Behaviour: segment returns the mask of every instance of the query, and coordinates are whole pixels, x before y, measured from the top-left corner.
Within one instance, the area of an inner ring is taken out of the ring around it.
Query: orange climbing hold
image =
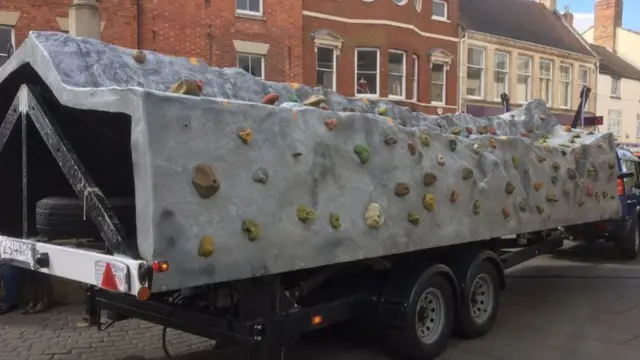
[[[251,129],[249,128],[247,128],[247,129],[239,131],[238,134],[239,137],[245,144],[250,145],[253,139],[253,134]]]

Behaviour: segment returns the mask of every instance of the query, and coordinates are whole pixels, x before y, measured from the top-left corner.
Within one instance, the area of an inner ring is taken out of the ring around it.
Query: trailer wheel
[[[628,233],[621,237],[615,242],[619,250],[621,258],[627,260],[632,260],[638,258],[640,250],[640,229],[638,225],[638,219],[634,218]]]
[[[496,270],[489,262],[483,261],[477,266],[469,270],[469,274],[467,278],[469,279],[468,286],[465,286],[460,308],[458,312],[454,329],[455,334],[467,338],[477,338],[482,336],[489,332],[493,325],[498,314],[500,295],[500,279]]]
[[[36,226],[38,234],[45,237],[53,239],[74,238],[99,238],[99,231],[91,219],[85,218],[83,201],[77,198],[57,197],[48,197],[41,200],[36,203]],[[133,198],[113,198],[108,200],[109,203],[116,216],[123,226],[128,234],[135,235],[135,206]]]
[[[387,338],[396,353],[406,359],[417,360],[425,360],[434,358],[444,351],[451,334],[455,312],[455,301],[451,284],[442,275],[434,274],[423,280],[422,284],[417,285],[407,307],[407,315],[403,329],[388,329]]]

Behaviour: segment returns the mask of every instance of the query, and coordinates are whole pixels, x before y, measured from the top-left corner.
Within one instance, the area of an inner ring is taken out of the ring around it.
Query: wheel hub
[[[444,298],[441,292],[438,289],[432,288],[426,290],[419,299],[416,311],[416,331],[418,336],[421,341],[428,344],[434,342],[440,335],[444,328],[445,320],[445,309]]]
[[[486,274],[479,274],[472,284],[469,299],[469,307],[473,321],[479,324],[483,323],[490,317],[493,306],[494,298],[494,288],[492,279]]]

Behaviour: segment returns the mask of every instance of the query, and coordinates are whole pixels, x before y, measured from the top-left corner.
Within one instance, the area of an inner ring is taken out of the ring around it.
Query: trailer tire
[[[36,203],[36,228],[39,235],[45,237],[52,239],[77,238],[100,238],[98,229],[90,218],[85,219],[84,208],[84,203],[81,199],[66,197],[48,197],[41,200]],[[133,198],[113,198],[108,200],[114,213],[125,229],[126,233],[135,235],[135,206]]]
[[[416,286],[407,307],[407,315],[402,328],[389,328],[386,332],[386,338],[395,353],[405,359],[412,360],[426,360],[434,358],[443,352],[451,335],[455,314],[456,303],[451,283],[441,274],[434,274],[423,279]]]
[[[638,218],[634,217],[627,233],[616,241],[616,245],[619,250],[621,258],[625,260],[633,260],[638,258],[640,250],[640,228],[638,225]]]
[[[500,298],[500,288],[501,280],[494,266],[487,261],[482,261],[476,266],[470,269],[467,278],[469,283],[464,288],[464,292],[461,297],[461,304],[456,319],[454,327],[454,333],[459,336],[470,339],[478,338],[488,333],[491,329],[498,314]]]

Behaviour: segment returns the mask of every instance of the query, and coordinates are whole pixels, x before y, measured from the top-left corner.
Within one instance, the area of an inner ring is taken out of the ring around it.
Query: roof
[[[591,47],[600,58],[599,64],[599,72],[602,74],[610,75],[622,78],[632,79],[640,81],[640,70],[633,65],[605,47],[592,44]]]
[[[595,57],[586,44],[582,42],[578,34],[565,24],[557,11],[549,11],[543,4],[529,0],[460,0],[460,22],[463,27],[469,30],[531,43],[580,54]]]

